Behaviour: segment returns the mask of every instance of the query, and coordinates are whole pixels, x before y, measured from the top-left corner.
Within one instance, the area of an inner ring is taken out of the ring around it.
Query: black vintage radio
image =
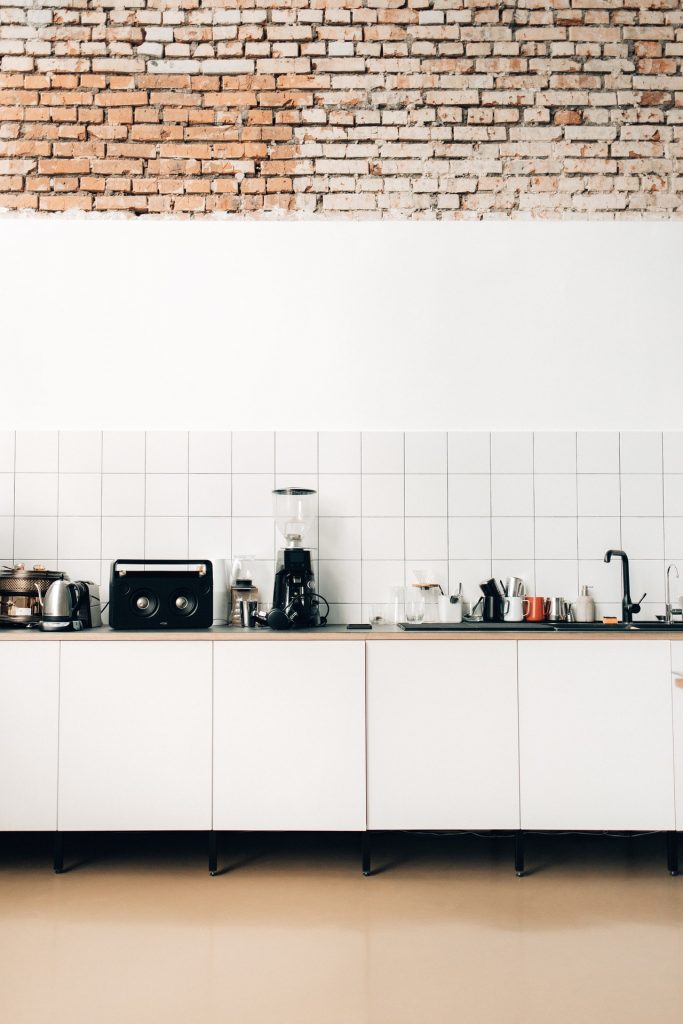
[[[109,624],[113,629],[128,630],[162,630],[210,628],[213,620],[213,574],[211,561],[165,560],[129,560],[119,559],[112,564],[109,597]]]

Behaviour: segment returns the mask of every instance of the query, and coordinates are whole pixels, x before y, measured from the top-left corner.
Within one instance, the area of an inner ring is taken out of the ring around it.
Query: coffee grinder
[[[256,621],[277,630],[315,628],[326,624],[329,607],[327,601],[316,592],[315,578],[312,566],[311,550],[303,547],[303,538],[314,522],[316,491],[303,488],[281,488],[273,491],[275,521],[286,545],[278,554],[274,584],[272,608],[268,613],[259,613]],[[326,612],[321,615],[321,604]]]

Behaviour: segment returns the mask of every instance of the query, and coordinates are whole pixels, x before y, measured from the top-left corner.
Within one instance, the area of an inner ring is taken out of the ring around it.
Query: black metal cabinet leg
[[[678,855],[678,837],[676,831],[669,831],[666,836],[667,842],[667,866],[669,873],[673,876],[677,875],[679,870]]]
[[[209,874],[214,877],[217,873],[218,841],[218,836],[216,831],[212,830],[209,833]]]
[[[361,842],[362,868],[363,875],[367,877],[371,875],[371,852],[370,833],[366,831],[362,833]]]
[[[522,877],[525,872],[524,849],[524,833],[520,830],[515,833],[515,849],[514,853],[515,865],[515,870],[517,877]]]
[[[53,858],[53,869],[55,873],[63,873],[64,869],[64,835],[61,831],[56,831],[55,834]]]

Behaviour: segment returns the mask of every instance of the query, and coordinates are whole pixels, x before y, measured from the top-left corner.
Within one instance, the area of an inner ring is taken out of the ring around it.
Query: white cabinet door
[[[532,829],[641,830],[674,829],[674,782],[669,641],[631,640],[576,640],[520,641],[519,648],[521,827]]]
[[[399,640],[367,643],[368,764],[368,827],[375,829],[476,829],[519,828],[518,745],[516,653],[515,641]]]
[[[676,813],[676,829],[683,832],[683,641],[673,641],[671,645],[672,690],[674,725],[674,752],[675,774]]]
[[[58,737],[59,641],[38,641],[8,640],[0,644],[0,830],[55,830],[57,821],[57,759]]]
[[[276,640],[214,643],[214,828],[227,830],[363,830],[365,826],[365,722],[364,645],[357,641]]]
[[[61,666],[59,777],[59,830],[158,830],[209,829],[211,825],[211,762],[212,644],[208,641],[114,641],[106,642],[62,642]]]

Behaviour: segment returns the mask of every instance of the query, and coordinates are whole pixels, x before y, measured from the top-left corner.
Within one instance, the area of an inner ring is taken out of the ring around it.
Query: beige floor
[[[5,1024],[100,1024],[138,1022],[248,1024],[480,1024],[587,1024],[680,1024],[683,1019],[683,878],[670,878],[665,870],[662,836],[625,840],[536,836],[530,843],[530,877],[514,878],[509,840],[381,837],[376,865],[385,869],[368,880],[359,875],[356,840],[350,837],[239,836],[231,849],[223,839],[222,864],[238,861],[236,868],[212,879],[206,874],[201,835],[175,837],[86,837],[71,847],[67,860],[86,857],[79,868],[57,877],[51,873],[44,837],[0,837],[0,1020]]]

